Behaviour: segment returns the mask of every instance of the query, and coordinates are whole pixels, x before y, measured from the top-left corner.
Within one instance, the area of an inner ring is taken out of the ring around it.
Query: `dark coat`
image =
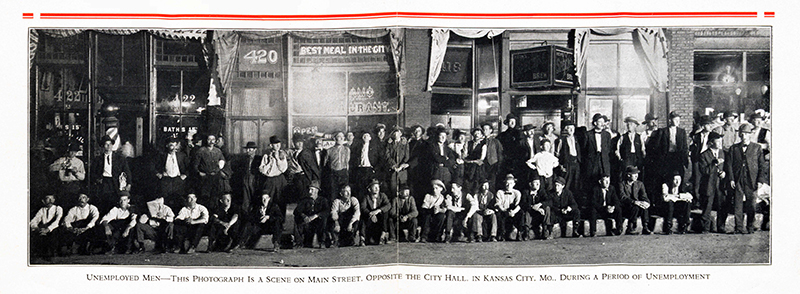
[[[727,181],[734,181],[750,185],[751,188],[756,188],[758,183],[767,183],[767,165],[761,147],[756,143],[751,142],[747,147],[747,151],[744,152],[742,142],[732,145],[727,155],[728,157],[724,164],[724,168],[727,175]]]
[[[526,190],[522,191],[522,197],[521,195],[520,205],[522,210],[530,212],[533,210],[532,206],[536,204],[541,203],[544,207],[548,207],[552,205],[552,195],[540,189],[535,195],[532,195],[530,190]]]
[[[569,147],[568,142],[566,136],[560,136],[556,141],[554,147],[555,151],[560,163],[567,162],[567,156],[569,156]],[[582,160],[582,149],[577,134],[573,134],[574,139],[576,152],[577,161],[580,163]]]
[[[620,206],[620,200],[619,196],[613,186],[609,186],[608,192],[606,194],[606,206],[603,206],[603,201],[602,188],[599,186],[595,186],[593,189],[592,195],[590,200],[591,206],[596,209],[603,209],[607,206],[611,206],[618,207]]]
[[[294,222],[299,223],[298,220],[301,220],[305,217],[310,216],[316,214],[321,219],[325,219],[329,217],[331,210],[331,206],[330,202],[327,198],[320,196],[314,199],[308,196],[301,199],[298,203],[293,213],[296,221]]]
[[[619,183],[619,189],[618,189],[620,201],[623,204],[629,205],[636,201],[644,201],[650,203],[650,201],[647,195],[646,190],[644,184],[640,181],[636,181],[632,183],[632,188],[627,187],[626,181],[628,180],[624,180]]]
[[[556,191],[552,191],[551,194],[552,203],[551,207],[558,210],[565,209],[570,206],[572,210],[577,210],[579,207],[574,197],[573,196],[572,192],[565,188],[562,192],[561,195],[557,195]]]
[[[187,155],[185,153],[178,151],[176,154],[176,158],[179,170],[181,175],[189,175],[189,163]],[[168,153],[161,153],[157,155],[157,159],[154,165],[157,173],[166,173],[166,162]]]
[[[381,149],[378,145],[377,139],[374,139],[369,142],[368,151],[368,158],[371,166],[375,169],[378,170],[382,159]],[[363,141],[359,140],[359,143],[352,146],[351,147],[350,167],[352,171],[359,166],[362,154],[362,150],[364,145]]]
[[[413,197],[408,196],[402,204],[400,202],[400,197],[397,197],[392,200],[392,208],[390,211],[389,215],[398,219],[402,216],[406,216],[410,219],[418,216],[418,212],[416,203]]]
[[[584,167],[581,172],[586,176],[593,177],[588,180],[593,181],[602,175],[611,175],[610,156],[608,155],[612,152],[611,141],[611,135],[606,131],[601,131],[601,141],[600,143],[601,149],[598,153],[594,130],[589,130],[584,133],[583,159]]]
[[[391,208],[391,203],[388,198],[384,193],[380,193],[376,203],[372,201],[372,196],[368,195],[359,201],[361,203],[360,208],[362,217],[369,217],[369,212],[376,209],[380,209],[382,213],[388,213]]]
[[[698,168],[700,179],[700,192],[703,195],[715,195],[720,186],[720,182],[719,171],[724,169],[724,161],[723,165],[719,165],[719,159],[725,159],[726,154],[721,148],[719,151],[718,158],[715,158],[711,149],[708,149],[699,156]]]
[[[653,134],[651,140],[654,140],[654,151],[653,155],[658,156],[662,159],[669,151],[669,128],[662,128],[658,130],[658,132]],[[688,166],[689,160],[689,154],[688,139],[686,131],[681,128],[677,128],[676,135],[676,151],[680,156],[682,162],[681,162],[684,167]]]
[[[317,163],[314,149],[305,149],[300,152],[297,161],[309,181],[317,180],[317,181],[321,180],[321,171],[320,167]],[[324,150],[322,150],[320,156],[320,160],[323,161],[325,157]]]
[[[115,152],[111,154],[112,176],[112,180],[116,188],[119,186],[119,178],[122,173],[124,173],[128,185],[132,184],[132,176],[131,171],[127,162],[126,158],[119,153]],[[99,180],[103,178],[103,169],[105,158],[105,154],[101,154],[97,156],[92,164],[93,165],[92,170],[93,177],[95,180]]]

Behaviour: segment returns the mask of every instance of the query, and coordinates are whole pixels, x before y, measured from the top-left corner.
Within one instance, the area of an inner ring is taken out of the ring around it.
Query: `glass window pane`
[[[471,113],[471,96],[467,95],[441,94],[433,94],[431,100],[431,114],[447,114],[448,112],[453,113],[464,113],[468,114]]]
[[[748,52],[747,57],[747,81],[769,81],[770,77],[770,52]]]
[[[615,87],[618,85],[617,80],[617,67],[618,65],[617,44],[595,44],[589,46],[587,64],[587,83],[588,87]]]
[[[157,112],[175,113],[179,113],[181,108],[181,71],[176,71],[158,70],[157,75],[157,86],[156,109]]]
[[[348,116],[348,126],[351,131],[358,132],[362,132],[367,131],[372,132],[375,127],[379,122],[387,126],[387,133],[393,126],[397,124],[397,115],[367,115],[365,116]]]
[[[588,129],[592,127],[592,118],[596,113],[600,113],[613,120],[613,116],[614,96],[597,96],[587,95],[587,106],[588,114],[586,117],[585,127],[586,125]]]
[[[183,89],[182,102],[181,104],[183,113],[199,113],[198,109],[206,108],[210,79],[208,75],[198,70],[190,70],[188,71],[183,71]]]
[[[620,104],[621,118],[632,117],[641,122],[643,120],[649,109],[648,104],[650,97],[645,95],[635,95],[631,96],[620,96]],[[618,132],[622,133],[626,132],[622,122],[618,122],[617,128]],[[644,131],[644,125],[640,125],[637,131]]]
[[[649,83],[643,65],[636,52],[632,44],[620,44],[620,87],[638,87],[642,88],[649,87]]]
[[[694,64],[694,81],[714,81],[726,83],[735,83],[742,80],[742,52],[714,52],[712,53],[695,53]]]

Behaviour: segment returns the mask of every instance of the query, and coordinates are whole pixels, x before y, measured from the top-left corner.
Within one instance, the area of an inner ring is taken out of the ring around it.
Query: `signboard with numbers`
[[[282,71],[283,56],[281,43],[260,43],[256,42],[248,43],[243,42],[240,45],[238,53],[238,59],[239,71]]]
[[[472,65],[472,48],[449,47],[446,51],[440,73],[434,85],[436,86],[449,87],[471,87]]]
[[[511,86],[515,88],[533,88],[556,87],[572,87],[574,74],[573,58],[573,54],[571,50],[567,48],[551,45],[521,50],[511,51]]]

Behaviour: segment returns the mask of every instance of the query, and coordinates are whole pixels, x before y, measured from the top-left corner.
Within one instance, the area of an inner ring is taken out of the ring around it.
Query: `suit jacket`
[[[312,181],[315,180],[321,180],[321,170],[319,165],[316,160],[315,149],[307,149],[302,150],[297,158],[297,162],[300,166],[308,180]],[[320,150],[320,161],[324,161],[324,150]]]
[[[274,199],[270,200],[265,209],[262,209],[263,207],[262,203],[259,198],[258,204],[253,207],[249,214],[250,221],[253,223],[260,223],[260,219],[262,216],[269,215],[270,220],[283,220],[285,217]]]
[[[714,157],[713,153],[711,149],[708,149],[699,156],[698,169],[700,180],[700,185],[699,190],[702,195],[715,195],[720,183],[719,171],[724,169],[724,162],[721,166],[718,161],[725,161],[726,154],[721,148],[718,152],[718,157]]]
[[[397,218],[402,216],[406,216],[410,219],[418,216],[418,212],[416,203],[413,197],[409,196],[401,205],[400,201],[400,197],[395,197],[392,201],[392,208],[390,211],[390,216]]]
[[[693,135],[692,136],[692,145],[689,146],[690,149],[689,149],[691,157],[693,163],[695,163],[699,162],[701,155],[702,151],[702,132],[699,132]],[[706,145],[708,145],[709,141],[707,135],[706,141]]]
[[[617,207],[620,205],[620,201],[619,196],[613,186],[609,186],[608,190],[606,194],[606,206],[603,206],[603,199],[602,188],[599,186],[595,186],[593,189],[592,196],[590,200],[591,206],[596,209],[603,209],[607,206],[612,206]]]
[[[619,194],[620,202],[627,205],[631,204],[635,201],[644,201],[650,203],[650,201],[647,195],[646,190],[644,185],[641,181],[637,181],[633,182],[632,187],[628,187],[626,183],[628,180],[624,180],[619,183],[619,188],[618,190]]]
[[[383,193],[379,193],[377,200],[377,202],[372,199],[371,195],[366,195],[363,200],[363,202],[361,198],[360,200],[361,206],[360,204],[361,213],[362,217],[369,217],[369,212],[373,210],[380,209],[382,213],[387,213],[391,208],[391,204],[387,196]]]
[[[382,157],[380,151],[380,147],[378,147],[377,139],[372,139],[369,143],[367,156],[370,164],[375,170],[379,170]],[[358,144],[354,144],[351,148],[350,166],[351,170],[359,167],[362,154],[363,150],[364,142],[359,140]]]
[[[178,151],[176,155],[177,164],[181,175],[189,175],[189,163],[187,155],[185,153]],[[157,173],[166,173],[166,162],[168,153],[160,153],[157,157],[155,164],[155,166]]]
[[[561,195],[559,195],[554,191],[551,192],[552,208],[559,210],[569,207],[573,210],[580,209],[573,195],[569,189],[563,188]]]
[[[531,154],[531,147],[528,141],[527,136],[519,140],[518,155],[520,157],[516,158],[524,165],[524,162],[531,158],[534,154],[539,152],[541,149],[539,136],[534,136],[533,141],[534,146],[533,147],[533,154]]]
[[[458,156],[456,153],[446,145],[445,143],[443,147],[445,155],[441,155],[438,143],[434,143],[429,145],[429,155],[432,159],[431,163],[433,166],[433,172],[437,167],[442,166],[452,170],[456,164],[455,161]]]
[[[587,130],[584,135],[583,158],[584,168],[581,172],[590,177],[597,177],[601,175],[611,175],[610,156],[608,155],[612,152],[611,141],[611,136],[609,132],[605,131],[601,131],[601,140],[600,145],[601,149],[598,153],[597,147],[597,143],[594,130]]]
[[[115,187],[119,187],[119,177],[124,172],[127,184],[131,184],[132,178],[131,172],[129,167],[127,161],[124,156],[117,152],[113,152],[111,156],[112,174],[112,179]],[[92,164],[93,166],[92,173],[95,179],[99,180],[103,178],[103,170],[105,158],[105,154],[103,153],[96,157]]]
[[[669,138],[670,134],[668,126],[667,128],[658,129],[658,132],[653,134],[655,140],[654,145],[654,155],[663,160],[665,155],[669,153],[669,148],[670,142]],[[685,130],[681,128],[676,128],[676,152],[680,155],[683,166],[688,166],[689,160],[689,155],[688,138]]]
[[[743,142],[732,145],[727,155],[728,159],[724,162],[724,167],[728,181],[735,181],[739,183],[749,184],[751,188],[756,188],[758,183],[767,183],[767,167],[761,146],[756,143],[751,142],[747,147],[746,153],[743,149]]]
[[[521,197],[520,204],[522,210],[530,212],[533,210],[532,206],[536,204],[541,203],[543,207],[547,207],[551,206],[553,201],[550,194],[541,189],[533,196],[530,190],[524,190]]]

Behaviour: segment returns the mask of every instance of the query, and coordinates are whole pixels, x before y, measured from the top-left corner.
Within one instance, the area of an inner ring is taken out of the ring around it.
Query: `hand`
[[[338,223],[334,226],[333,230],[335,233],[339,233],[340,231],[340,226]]]
[[[380,213],[380,210],[374,210],[369,213],[370,217],[374,217],[375,216],[379,213]]]
[[[105,235],[107,236],[111,236],[112,234],[111,228],[107,226],[106,228],[105,226]]]
[[[346,229],[347,229],[348,232],[350,232],[354,231],[353,223],[349,223]]]
[[[488,209],[484,211],[485,216],[486,215],[490,215],[494,214],[494,211],[490,209]]]
[[[161,173],[157,173],[156,176],[159,180],[160,179],[163,177],[163,174]]]
[[[131,229],[127,228],[123,231],[122,236],[123,238],[127,238],[128,234],[129,235],[130,230]]]
[[[130,191],[131,187],[130,183],[129,185],[128,183],[124,188],[123,190],[126,191]]]
[[[615,207],[613,206],[607,206],[607,212],[609,213],[613,213],[615,211]]]
[[[267,216],[263,216],[260,218],[260,222],[262,223],[266,223],[269,219],[269,215],[265,215]]]
[[[464,219],[462,223],[462,226],[466,228],[467,226],[467,219]]]
[[[207,174],[203,172],[199,172],[199,175],[202,177],[206,177]]]
[[[377,223],[378,221],[377,216],[373,215],[371,216],[370,217],[370,221],[374,223]]]
[[[183,174],[181,175],[180,176],[181,180],[185,180],[187,177],[188,176]]]
[[[559,166],[559,169],[564,173],[568,172],[567,171],[566,168],[562,165],[563,166]]]
[[[758,183],[757,185],[757,189],[762,189],[762,188],[764,184],[765,183]]]
[[[409,167],[409,164],[405,163],[404,163],[400,165],[400,170],[401,170],[405,169]]]
[[[735,181],[731,181],[730,184],[732,189],[736,189],[736,186]]]
[[[408,219],[408,217],[406,216],[401,216],[400,219],[401,222],[406,222]]]

